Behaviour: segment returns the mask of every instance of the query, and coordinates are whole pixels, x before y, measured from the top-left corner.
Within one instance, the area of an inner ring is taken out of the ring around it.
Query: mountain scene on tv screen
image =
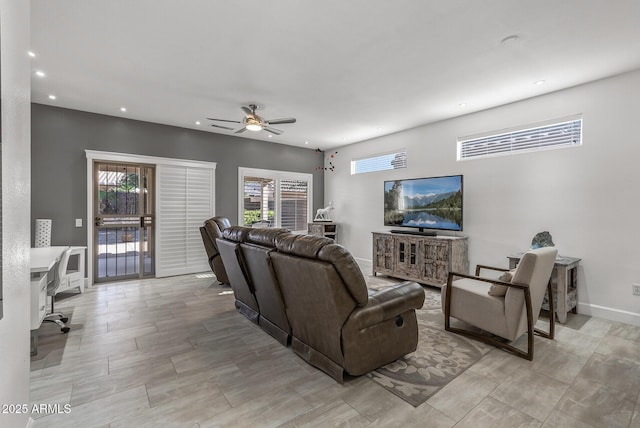
[[[462,224],[462,196],[461,183],[459,177],[442,177],[426,180],[401,180],[385,183],[385,193],[384,197],[385,209],[385,224],[401,226],[454,230],[461,230]]]

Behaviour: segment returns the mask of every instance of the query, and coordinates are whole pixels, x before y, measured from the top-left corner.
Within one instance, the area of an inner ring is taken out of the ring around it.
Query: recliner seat
[[[222,237],[222,231],[231,226],[230,221],[224,217],[212,217],[204,222],[204,225],[200,227],[200,230],[210,266],[217,279],[220,283],[228,285],[229,281],[227,273],[222,259],[218,250],[216,239]]]
[[[245,240],[248,233],[251,229],[241,226],[231,226],[224,230],[221,238],[217,238],[216,242],[229,279],[229,283],[235,295],[235,305],[238,311],[250,320],[257,324],[259,319],[259,308],[253,287],[249,280],[249,278],[240,248],[240,244]]]
[[[406,282],[375,292],[369,296],[365,281],[359,267],[348,250],[328,238],[314,236],[289,234],[276,239],[277,252],[271,252],[270,257],[282,294],[292,334],[292,349],[307,362],[324,371],[338,381],[343,383],[344,373],[359,376],[393,361],[416,350],[418,339],[418,329],[415,310],[423,306],[425,292],[418,283]]]
[[[272,252],[276,251],[276,240],[291,234],[286,229],[266,228],[255,229],[251,228],[240,245],[243,260],[245,264],[247,276],[259,308],[259,317],[258,324],[264,330],[285,346],[290,343],[291,333],[291,327],[287,317],[281,291],[271,264],[270,256]]]

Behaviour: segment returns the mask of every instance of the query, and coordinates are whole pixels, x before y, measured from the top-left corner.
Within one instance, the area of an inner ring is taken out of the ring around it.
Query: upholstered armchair
[[[442,306],[445,318],[445,330],[468,336],[485,342],[532,361],[534,354],[534,332],[546,338],[553,339],[554,333],[554,312],[550,311],[549,333],[533,328],[538,318],[545,292],[549,293],[550,308],[553,308],[553,297],[550,279],[557,252],[552,246],[529,251],[523,255],[519,264],[512,274],[512,279],[502,276],[498,280],[479,276],[482,269],[505,270],[481,265],[477,266],[475,276],[462,273],[450,272],[446,286],[442,288]],[[522,351],[509,343],[528,333],[527,351]],[[496,336],[488,335],[479,331],[451,325],[451,317]]]
[[[228,276],[224,265],[219,253],[216,238],[222,237],[222,231],[231,226],[229,220],[224,217],[213,217],[213,218],[206,220],[200,230],[210,266],[218,281],[223,284],[229,284]]]

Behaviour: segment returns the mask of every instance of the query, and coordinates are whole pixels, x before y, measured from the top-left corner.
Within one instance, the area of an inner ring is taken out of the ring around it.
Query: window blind
[[[569,119],[561,120],[541,125],[518,129],[491,135],[475,137],[459,138],[457,144],[457,160],[463,160],[504,155],[568,147],[582,146],[582,117]]]
[[[207,259],[199,229],[205,220],[213,216],[214,196],[214,169],[165,165],[158,165],[156,170],[158,195],[157,202],[156,263],[156,277],[163,277],[205,271],[209,269]]]
[[[308,196],[308,182],[305,180],[282,179],[280,182],[281,227],[291,230],[304,230],[307,228],[308,216],[307,200]]]
[[[371,156],[366,158],[356,159],[352,160],[351,165],[351,175],[379,171],[387,170],[398,169],[407,167],[407,161],[406,150],[396,152]]]

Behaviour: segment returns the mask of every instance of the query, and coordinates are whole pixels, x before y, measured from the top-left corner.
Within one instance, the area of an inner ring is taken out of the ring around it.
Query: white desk
[[[70,247],[62,246],[54,246],[50,247],[31,248],[30,268],[31,276],[31,330],[39,328],[45,314],[47,278],[50,271],[55,267],[65,249],[71,248],[71,256],[78,255],[78,269],[82,274],[82,281],[70,282],[63,287],[58,288],[56,294],[73,288],[78,288],[81,294],[84,290],[85,252],[86,247],[80,246],[74,246]]]
[[[78,255],[78,269],[82,274],[82,278],[84,278],[85,264],[85,255],[86,247],[82,246],[53,246],[51,247],[31,248],[31,253],[30,270],[33,278],[35,276],[39,277],[47,273],[56,265],[65,249],[71,248],[70,257]],[[63,288],[62,287],[57,290],[57,293],[65,291],[77,287],[82,294],[84,291],[84,280],[80,282],[71,284]]]
[[[33,331],[39,328],[46,314],[47,298],[48,273],[55,267],[63,252],[63,251],[70,247],[64,246],[55,246],[51,247],[31,248],[30,267],[31,276],[30,307],[30,329]],[[67,283],[64,288],[60,287],[56,293],[73,288],[79,288],[80,292],[84,292],[85,251],[87,247],[77,246],[71,247],[71,256],[78,255],[78,270],[83,273],[81,281]],[[37,354],[37,333],[32,331],[34,338],[34,348],[32,355]]]

